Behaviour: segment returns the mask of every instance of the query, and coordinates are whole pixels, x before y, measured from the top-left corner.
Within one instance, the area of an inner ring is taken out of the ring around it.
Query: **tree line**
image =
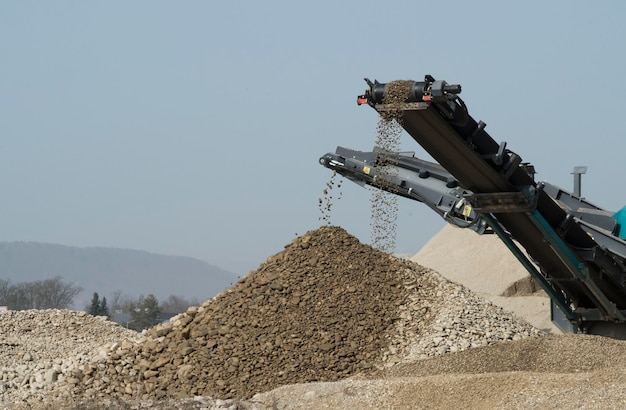
[[[90,304],[85,307],[85,312],[97,316],[105,316],[112,320],[116,313],[125,313],[130,315],[130,320],[122,324],[129,328],[139,331],[153,326],[161,321],[161,314],[176,314],[184,312],[189,306],[196,306],[200,304],[197,298],[188,299],[181,296],[171,295],[161,303],[152,293],[147,296],[141,295],[137,298],[132,298],[125,296],[118,290],[112,294],[109,301],[106,297],[102,297],[95,291]],[[62,277],[56,276],[56,278],[11,284],[10,280],[0,279],[0,306],[5,306],[10,310],[47,309],[72,309],[74,298],[84,290],[78,286],[63,281]]]
[[[118,312],[130,315],[127,321],[120,323],[128,328],[139,331],[153,326],[159,323],[163,320],[162,314],[177,314],[186,311],[188,307],[199,305],[199,301],[195,297],[190,300],[180,296],[170,295],[165,301],[161,302],[152,294],[145,296],[142,294],[136,299],[127,298],[122,296],[121,291],[117,291],[113,294],[112,305],[109,309],[109,303],[105,296],[101,299],[97,292],[94,293],[90,304],[86,309],[88,313],[98,316],[105,316],[112,318],[114,313]]]

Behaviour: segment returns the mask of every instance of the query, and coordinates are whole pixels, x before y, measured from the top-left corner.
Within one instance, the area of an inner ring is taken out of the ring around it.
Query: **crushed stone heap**
[[[95,317],[82,312],[67,310],[48,309],[43,310],[8,311],[0,314],[0,403],[20,401],[30,398],[45,399],[44,389],[54,384],[62,384],[75,379],[73,371],[84,364],[90,363],[94,354],[100,351],[101,346],[122,339],[137,342],[142,338],[137,332],[124,328],[104,317]]]
[[[145,336],[150,340],[120,355],[119,359],[104,366],[86,392],[95,395],[119,387],[132,393],[140,391],[148,397],[184,396],[203,395],[222,398],[245,397],[285,384],[312,381],[333,381],[371,368],[374,362],[380,360],[398,318],[398,308],[407,295],[399,276],[406,268],[407,263],[364,245],[341,228],[323,227],[295,239],[281,252],[269,258],[255,271],[249,274],[225,292],[163,325],[150,330]],[[126,377],[115,369],[120,361],[130,363],[127,375],[136,374],[140,377]]]
[[[364,244],[339,227],[324,226],[295,239],[281,252],[268,258],[260,267],[217,296],[161,325],[146,331],[140,340],[119,333],[117,340],[92,351],[88,360],[75,361],[76,367],[63,367],[57,377],[40,390],[41,394],[28,396],[33,400],[51,399],[76,400],[82,397],[105,403],[110,399],[137,400],[158,400],[199,396],[223,399],[245,399],[283,385],[316,381],[334,381],[358,374],[366,374],[394,365],[504,341],[535,337],[541,332],[458,285],[447,281],[435,272],[409,261],[396,258]],[[26,396],[30,388],[27,382],[17,390]],[[42,321],[40,326],[52,333],[54,328]]]

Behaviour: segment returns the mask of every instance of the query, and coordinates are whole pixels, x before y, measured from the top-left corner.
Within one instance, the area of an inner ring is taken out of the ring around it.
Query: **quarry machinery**
[[[454,226],[471,229],[480,234],[496,234],[551,298],[553,322],[565,332],[594,334],[626,339],[626,213],[626,207],[616,213],[605,210],[581,197],[579,188],[569,192],[545,181],[536,182],[534,167],[508,148],[506,142],[497,142],[487,133],[485,123],[473,119],[460,96],[462,86],[445,83],[426,74],[424,81],[403,81],[401,98],[387,99],[391,87],[397,88],[395,82],[381,83],[365,79],[369,88],[357,98],[357,104],[370,106],[386,119],[396,121],[436,162],[419,159],[412,152],[390,152],[380,148],[367,152],[338,147],[335,152],[323,155],[319,160],[322,165],[361,185],[370,185],[409,199],[422,202]]]

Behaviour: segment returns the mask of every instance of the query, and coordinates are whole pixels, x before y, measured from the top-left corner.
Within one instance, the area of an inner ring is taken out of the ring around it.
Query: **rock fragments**
[[[373,247],[392,254],[395,249],[395,245],[398,209],[398,196],[393,193],[395,186],[391,181],[397,177],[398,170],[393,166],[394,162],[391,156],[385,153],[396,153],[400,151],[401,136],[403,131],[402,125],[403,115],[402,105],[408,97],[409,91],[413,81],[393,81],[388,84],[383,102],[388,107],[387,111],[382,111],[377,126],[375,146],[383,150],[378,158],[378,169],[382,178],[375,181],[376,189],[372,189],[370,201],[371,205],[371,216],[370,220],[371,230],[371,239]]]
[[[320,211],[320,216],[318,219],[328,226],[332,225],[332,207],[334,203],[333,200],[340,200],[342,195],[342,191],[341,189],[343,181],[342,179],[337,177],[336,171],[333,171],[331,178],[326,182],[326,186],[323,191],[323,197],[318,198],[318,208]],[[336,195],[333,190],[336,190]]]
[[[111,390],[129,398],[136,394],[143,398],[184,397],[199,395],[223,398],[245,398],[283,384],[311,381],[331,381],[371,369],[374,363],[380,361],[398,318],[398,309],[407,294],[398,277],[409,264],[364,245],[340,228],[324,227],[296,239],[285,247],[284,251],[272,257],[225,292],[173,319],[170,323],[155,327],[146,333],[144,342],[135,349],[108,359],[90,386],[76,386],[72,394],[106,395]]]
[[[88,380],[82,370],[89,368],[94,359],[108,356],[107,343],[115,345],[120,341],[127,344],[132,344],[141,340],[141,336],[135,332],[124,328],[102,317],[95,317],[82,312],[49,309],[45,310],[10,311],[0,314],[0,404],[19,402],[26,400],[43,401],[46,397],[45,389],[71,385]]]
[[[256,271],[252,271],[229,289],[163,324],[137,335],[109,322],[76,312],[34,312],[16,329],[12,316],[1,316],[4,372],[11,380],[2,396],[4,402],[26,402],[36,405],[54,399],[63,402],[87,400],[98,405],[119,399],[128,402],[160,402],[171,399],[205,398],[231,407],[257,394],[286,384],[335,381],[359,374],[368,374],[394,365],[504,341],[535,337],[541,334],[531,326],[472,294],[461,286],[448,282],[436,273],[409,261],[402,260],[363,244],[340,227],[323,226],[295,239],[281,252],[268,258]],[[48,340],[36,350],[23,349],[33,328]],[[92,344],[87,323],[105,324],[106,335],[98,333],[101,345]],[[76,340],[82,337],[90,340],[83,345]]]

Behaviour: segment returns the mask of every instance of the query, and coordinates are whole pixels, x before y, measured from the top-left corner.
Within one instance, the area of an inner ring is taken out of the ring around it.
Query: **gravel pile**
[[[502,341],[533,337],[540,334],[536,329],[436,274],[412,262],[396,258],[361,243],[341,228],[325,226],[297,238],[225,292],[146,332],[141,337],[109,322],[82,313],[50,311],[12,312],[2,317],[2,343],[14,347],[13,353],[3,357],[5,387],[4,402],[21,400],[36,403],[54,399],[74,402],[87,399],[99,405],[118,399],[133,402],[151,403],[173,398],[197,398],[194,405],[216,408],[234,408],[245,404],[231,399],[245,399],[285,384],[332,381],[359,374],[368,374],[398,363],[430,357]],[[35,349],[28,348],[34,328],[43,340]]]
[[[544,333],[499,307],[476,295],[463,286],[450,282],[434,271],[415,265],[410,272],[413,276],[412,280],[405,282],[405,286],[410,292],[406,301],[399,309],[401,320],[396,323],[396,335],[385,355],[385,368],[400,362],[411,362],[445,354],[462,351],[472,348],[490,345],[506,341],[514,341],[546,335]]]
[[[139,395],[142,399],[201,395],[222,398],[243,398],[285,384],[312,381],[332,381],[372,369],[374,363],[380,361],[392,335],[398,311],[407,294],[399,278],[409,264],[366,246],[340,228],[324,227],[296,239],[280,253],[271,257],[258,268],[225,292],[165,324],[149,330],[140,346],[122,346],[100,366],[89,385],[77,384],[71,392],[96,397],[117,394],[129,399]]]
[[[104,317],[95,317],[82,312],[66,310],[29,310],[25,311],[9,311],[0,314],[0,399],[0,405],[27,400],[43,400],[46,396],[45,389],[49,387],[64,386],[78,381],[76,369],[93,361],[94,357],[107,355],[105,344],[123,340],[128,344],[137,343],[142,339],[140,335],[109,321]]]

